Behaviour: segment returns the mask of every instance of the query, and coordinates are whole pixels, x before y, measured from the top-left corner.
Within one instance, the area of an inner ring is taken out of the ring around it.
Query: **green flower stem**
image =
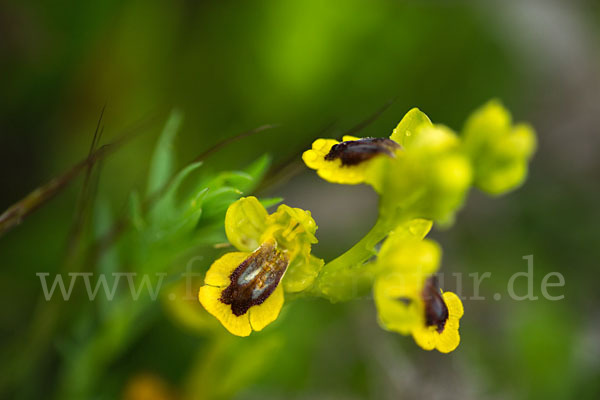
[[[390,223],[390,218],[379,218],[376,223],[366,235],[357,243],[344,253],[328,263],[323,268],[324,271],[334,271],[340,269],[347,269],[349,266],[358,265],[364,262],[376,254],[375,250],[375,246],[384,239],[393,228]]]
[[[310,292],[311,295],[327,298],[333,302],[349,300],[361,295],[371,287],[375,274],[375,263],[365,263],[376,254],[375,247],[380,242],[398,225],[400,219],[393,216],[380,213],[378,220],[368,233],[357,243],[344,253],[325,265],[316,280]]]

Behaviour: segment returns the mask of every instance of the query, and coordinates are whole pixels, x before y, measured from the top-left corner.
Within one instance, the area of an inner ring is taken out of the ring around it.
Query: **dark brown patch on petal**
[[[250,307],[262,304],[273,292],[277,287],[281,279],[287,268],[289,262],[287,256],[275,248],[275,244],[271,243],[264,243],[233,271],[230,277],[230,285],[222,292],[220,300],[223,303],[231,306],[232,313],[237,316],[245,314]]]
[[[365,138],[359,140],[349,141],[345,141],[335,145],[331,148],[329,152],[324,158],[328,161],[332,161],[336,159],[340,159],[343,166],[357,165],[364,161],[368,160],[380,154],[384,154],[390,157],[394,157],[394,151],[402,147],[391,139],[385,138]]]
[[[437,332],[442,333],[449,316],[448,309],[444,301],[438,286],[437,278],[435,276],[431,276],[426,281],[423,290],[422,295],[425,305],[426,326],[436,326]]]

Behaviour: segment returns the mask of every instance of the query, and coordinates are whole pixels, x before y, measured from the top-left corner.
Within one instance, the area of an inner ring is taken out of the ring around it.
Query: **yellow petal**
[[[248,312],[249,312],[250,323],[253,330],[259,331],[275,320],[276,320],[282,308],[284,301],[284,292],[281,283],[270,296],[260,305],[251,307]]]
[[[436,346],[436,336],[438,334],[433,327],[428,327],[422,326],[412,331],[413,338],[418,345],[425,350],[433,350]]]
[[[439,333],[434,326],[421,326],[413,331],[413,337],[416,343],[425,350],[431,350],[435,348],[442,353],[447,353],[451,352],[457,348],[460,342],[459,327],[459,318],[462,316],[463,310],[462,304],[458,296],[451,292],[444,292],[443,297],[449,312],[449,317],[444,326],[443,332]]]
[[[379,263],[387,269],[413,274],[422,279],[436,272],[439,267],[441,256],[441,248],[436,242],[427,239],[423,240],[419,240],[407,236],[405,232],[401,231],[395,231],[387,238],[381,248],[379,255]]]
[[[462,317],[464,313],[464,309],[462,303],[460,299],[457,295],[452,292],[444,292],[442,296],[445,303],[448,309],[449,315],[449,320],[454,319],[458,320]]]
[[[230,283],[230,275],[249,255],[248,253],[240,252],[232,252],[224,255],[215,261],[211,266],[207,272],[204,280],[205,284],[218,287],[227,287]]]
[[[360,184],[365,181],[364,166],[363,164],[348,166],[341,166],[341,160],[337,160],[329,161],[324,161],[324,163],[329,163],[322,168],[318,169],[317,174],[323,179],[329,182],[341,184]]]
[[[490,101],[470,115],[464,127],[462,136],[464,149],[471,159],[474,172],[475,185],[489,194],[498,195],[514,189],[522,184],[527,174],[528,162],[536,149],[536,140],[534,128],[526,124],[512,125],[512,117],[506,108],[498,101]]]
[[[442,295],[445,303],[448,309],[449,316],[444,327],[444,329],[441,333],[437,333],[436,344],[436,349],[443,353],[448,353],[456,349],[460,343],[459,326],[459,319],[463,316],[464,311],[462,303],[459,297],[455,294],[451,292],[444,292]]]
[[[527,124],[521,123],[514,126],[512,134],[510,138],[511,149],[511,153],[515,153],[520,155],[524,157],[528,157],[532,155],[535,151],[537,143],[534,128]]]
[[[207,311],[218,319],[225,328],[231,333],[238,336],[249,336],[252,330],[247,313],[240,316],[236,316],[232,313],[231,306],[227,305],[220,301],[221,294],[224,289],[205,285],[200,288],[199,295],[200,302]]]
[[[339,143],[339,142],[333,139],[318,139],[313,142],[311,150],[308,150],[303,153],[303,160],[308,167],[313,169],[317,169],[321,167],[325,161],[324,158],[329,152],[333,146]]]
[[[419,279],[411,274],[397,273],[391,273],[380,276],[376,281],[374,287],[374,297],[377,310],[379,323],[384,329],[397,332],[406,335],[423,324],[423,320],[424,310],[420,295],[422,288],[422,278]]]
[[[302,158],[306,165],[310,168],[316,170],[319,176],[325,180],[333,183],[346,184],[359,184],[365,182],[365,173],[369,165],[371,160],[355,165],[350,165],[342,166],[341,159],[329,160],[325,160],[325,157],[329,152],[333,146],[340,142],[332,139],[318,139],[312,144],[312,149],[304,152]]]
[[[436,349],[443,353],[448,353],[456,349],[460,342],[460,337],[458,329],[458,321],[449,319],[446,324],[442,333],[437,333],[436,344]]]

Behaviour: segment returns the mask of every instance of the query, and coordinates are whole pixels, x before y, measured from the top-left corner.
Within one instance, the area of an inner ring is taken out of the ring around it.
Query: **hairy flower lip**
[[[289,265],[288,257],[282,252],[277,250],[273,242],[267,242],[262,245],[239,265],[233,271],[229,277],[231,283],[223,291],[219,300],[223,303],[231,306],[231,310],[234,315],[239,316],[243,315],[253,306],[262,304],[275,290],[278,286]]]
[[[349,140],[341,142],[332,146],[328,153],[323,157],[327,161],[333,161],[339,158],[342,166],[351,166],[359,164],[365,161],[369,160],[378,155],[383,154],[393,158],[395,157],[394,151],[402,148],[399,144],[388,138],[375,138],[369,137],[356,140]]]
[[[230,305],[223,303],[221,299],[225,290],[231,282],[231,274],[253,253],[241,252],[232,252],[224,255],[215,261],[205,276],[205,284],[200,288],[198,296],[201,304],[208,312],[218,319],[225,328],[231,333],[238,336],[248,336],[254,331],[259,331],[277,319],[284,302],[283,286],[278,283],[271,294],[264,299],[261,304],[253,305],[244,313],[240,315],[235,315]]]

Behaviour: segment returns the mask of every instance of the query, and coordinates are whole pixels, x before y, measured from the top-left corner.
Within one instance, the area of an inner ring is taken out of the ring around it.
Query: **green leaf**
[[[209,220],[214,219],[218,219],[223,220],[228,206],[241,197],[242,193],[237,188],[229,187],[219,187],[214,189],[209,189],[204,203],[205,205],[205,212],[203,219]]]
[[[166,228],[170,225],[176,223],[178,218],[182,215],[182,213],[177,204],[176,195],[178,190],[183,182],[190,174],[201,166],[203,162],[197,162],[189,165],[178,173],[170,184],[166,191],[157,202],[150,214],[149,219],[152,225],[156,228]],[[197,197],[201,195],[201,190],[200,190],[192,197]]]
[[[260,199],[260,203],[266,208],[268,208],[278,204],[282,202],[284,198],[280,197],[272,197],[270,198],[264,198]]]
[[[215,188],[227,186],[230,187],[235,188],[242,194],[246,190],[252,189],[255,185],[255,181],[252,175],[242,171],[229,171],[225,172],[221,172],[207,183],[204,183],[205,186],[211,188]]]
[[[161,134],[157,143],[151,160],[148,178],[146,195],[148,196],[164,187],[174,172],[175,162],[174,141],[183,119],[182,113],[177,110],[173,110]]]
[[[271,155],[265,154],[259,158],[247,167],[245,171],[252,176],[255,180],[259,180],[263,177],[271,163]]]
[[[145,222],[143,217],[142,210],[141,202],[139,194],[137,191],[133,191],[130,196],[129,202],[130,212],[130,217],[132,224],[138,231],[142,231],[145,225]]]
[[[251,193],[264,176],[268,169],[271,159],[269,155],[264,155],[255,161],[242,171],[228,171],[222,172],[206,181],[201,183],[202,187],[209,189],[204,200],[204,212],[202,218],[203,221],[209,222],[216,219],[223,219],[226,211],[229,206],[243,195]],[[274,201],[266,206],[278,203],[282,199],[273,199]]]

